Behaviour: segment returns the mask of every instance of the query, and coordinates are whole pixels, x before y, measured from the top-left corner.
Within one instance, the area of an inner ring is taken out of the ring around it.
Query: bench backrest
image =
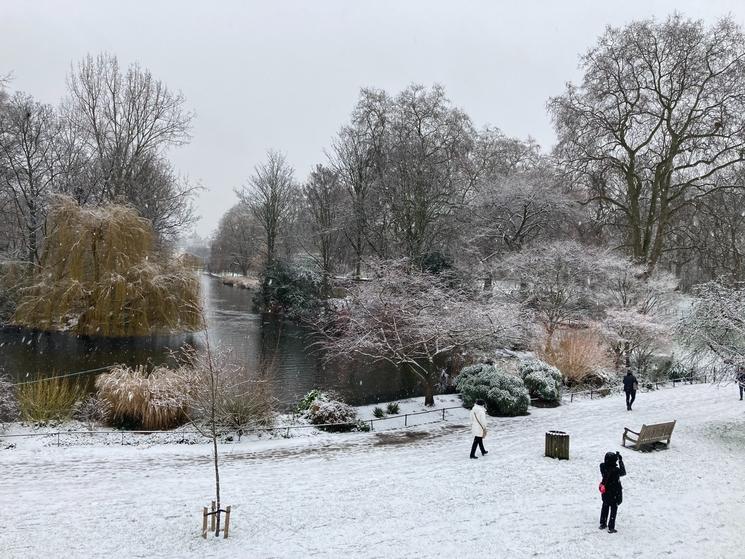
[[[643,425],[639,434],[638,442],[641,443],[645,441],[653,441],[670,438],[675,425],[675,421],[670,422],[650,425]]]

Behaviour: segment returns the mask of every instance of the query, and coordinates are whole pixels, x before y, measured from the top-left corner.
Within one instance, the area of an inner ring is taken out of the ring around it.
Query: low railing
[[[706,373],[697,375],[691,375],[669,379],[650,381],[652,380],[642,380],[638,382],[639,387],[639,391],[644,392],[649,386],[654,385],[655,390],[663,386],[670,384],[674,387],[678,384],[689,384],[715,382],[719,378],[716,372],[710,374]],[[568,398],[571,404],[576,397],[582,395],[588,395],[592,400],[595,394],[600,397],[605,397],[613,393],[623,391],[623,384],[610,387],[606,387],[577,391],[570,391],[562,394],[562,399]]]
[[[246,434],[264,432],[284,432],[289,438],[291,430],[310,429],[324,429],[346,427],[354,427],[360,423],[369,424],[371,431],[375,431],[375,423],[403,418],[404,422],[403,428],[414,427],[426,423],[418,423],[409,425],[409,417],[431,414],[441,414],[441,418],[435,421],[446,421],[446,411],[456,409],[463,409],[461,405],[436,409],[388,416],[384,417],[348,422],[317,424],[281,425],[262,427],[254,427],[246,429],[227,429],[220,434],[223,436],[238,433],[240,437]],[[119,438],[119,444],[124,445],[126,435],[149,435],[160,434],[177,436],[182,435],[198,435],[205,436],[203,431],[195,430],[120,430],[99,431],[91,430],[74,430],[72,431],[57,431],[38,433],[0,434],[0,438],[49,437],[56,438],[56,445],[61,446],[60,436],[69,435],[105,435]]]

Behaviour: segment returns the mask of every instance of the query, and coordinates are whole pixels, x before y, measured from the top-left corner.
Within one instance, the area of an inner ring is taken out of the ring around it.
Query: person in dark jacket
[[[607,527],[609,533],[616,533],[615,524],[618,505],[622,504],[622,486],[619,477],[626,476],[626,471],[620,452],[607,452],[603,461],[600,465],[600,471],[602,476],[601,489],[602,504],[599,529],[604,529]]]
[[[745,390],[745,366],[741,366],[738,371],[736,378],[739,388],[740,400],[743,401],[743,394]]]
[[[623,387],[626,397],[627,412],[632,410],[632,406],[635,400],[638,383],[636,378],[629,369],[623,379]]]

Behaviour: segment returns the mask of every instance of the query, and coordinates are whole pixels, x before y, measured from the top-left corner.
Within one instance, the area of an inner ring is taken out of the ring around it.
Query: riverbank
[[[236,363],[252,370],[262,358],[273,356],[276,366],[272,380],[273,394],[283,410],[291,409],[307,391],[317,388],[338,393],[346,401],[353,404],[362,404],[408,397],[417,393],[416,379],[401,375],[392,367],[383,367],[378,364],[324,365],[315,353],[308,350],[308,328],[274,315],[260,315],[253,310],[252,291],[223,285],[219,279],[202,274],[201,289],[211,344],[227,350]],[[135,366],[146,364],[173,364],[172,356],[186,344],[199,347],[203,342],[199,335],[113,339],[94,337],[81,337],[70,334],[0,328],[0,366],[14,382],[86,371],[116,364]]]
[[[260,286],[260,280],[256,277],[225,273],[217,274],[210,273],[209,276],[218,279],[224,285],[245,289],[258,289]]]
[[[739,556],[742,545],[740,519],[745,503],[745,406],[728,386],[696,385],[645,394],[628,413],[620,396],[581,401],[554,409],[533,408],[529,417],[489,418],[488,457],[468,461],[471,436],[466,418],[388,432],[332,434],[221,446],[223,502],[232,506],[230,539],[201,539],[201,507],[208,504],[214,490],[208,445],[175,445],[45,448],[19,448],[0,452],[0,464],[7,479],[18,481],[0,494],[0,547],[8,559],[45,556],[88,557],[312,557],[461,556],[582,558],[586,557],[655,558],[662,556],[711,558]],[[622,451],[628,472],[615,536],[599,530],[598,464],[606,451]],[[622,429],[670,419],[678,420],[669,450],[639,453],[619,447]],[[542,457],[545,431],[562,428],[572,436],[569,462]],[[23,522],[14,522],[19,502],[27,512]]]

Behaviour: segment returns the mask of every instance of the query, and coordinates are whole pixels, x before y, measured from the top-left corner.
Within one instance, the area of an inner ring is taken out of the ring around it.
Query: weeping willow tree
[[[130,207],[112,204],[100,207],[81,207],[70,198],[61,197],[54,200],[48,219],[48,232],[40,265],[34,274],[32,285],[24,290],[14,316],[14,324],[36,329],[72,331],[82,335],[97,335],[111,337],[137,336],[180,331],[193,331],[202,328],[199,304],[199,283],[196,275],[177,263],[165,264],[157,262],[153,248],[153,232],[149,221],[142,218]]]

